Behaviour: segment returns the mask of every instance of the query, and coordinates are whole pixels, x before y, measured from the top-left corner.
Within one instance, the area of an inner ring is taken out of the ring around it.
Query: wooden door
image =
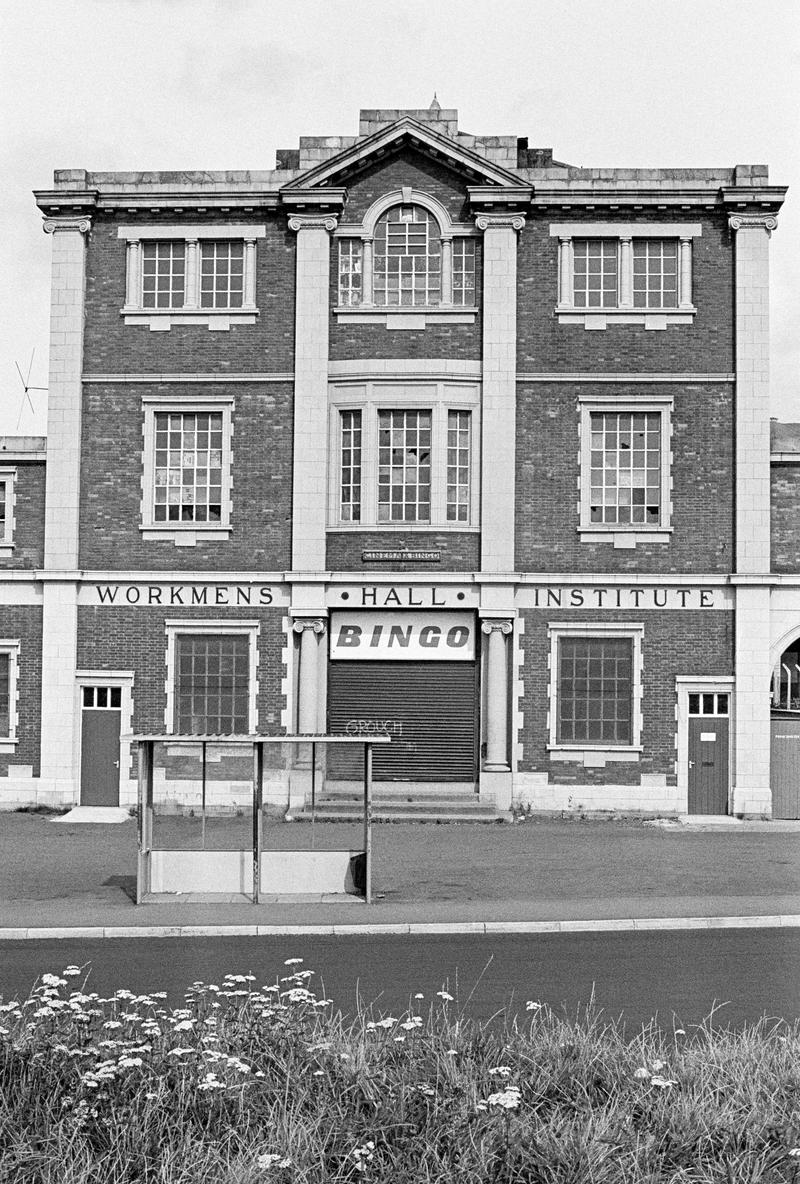
[[[121,711],[121,687],[85,686],[82,691],[81,768],[81,805],[96,807],[119,806]]]
[[[688,742],[688,810],[690,814],[727,814],[729,794],[729,694],[721,692],[703,692],[689,695]]]

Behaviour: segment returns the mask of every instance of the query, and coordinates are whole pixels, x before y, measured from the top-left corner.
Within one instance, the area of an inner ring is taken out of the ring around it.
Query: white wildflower
[[[226,1089],[224,1083],[220,1081],[215,1073],[209,1071],[198,1085],[198,1090],[207,1091],[217,1089]]]
[[[106,1022],[102,1025],[104,1030],[113,1030],[122,1028],[122,1022],[111,1020]]]
[[[457,1054],[457,1050],[455,1049],[450,1049],[446,1050],[446,1055],[451,1056],[456,1056]]]
[[[370,1140],[362,1145],[354,1148],[351,1154],[355,1161],[355,1167],[357,1171],[366,1171],[366,1165],[374,1159],[374,1153],[375,1145],[374,1141]]]
[[[269,1169],[273,1167],[278,1167],[282,1168],[291,1166],[291,1159],[287,1157],[282,1157],[278,1154],[274,1153],[265,1153],[258,1156],[256,1160],[257,1167],[263,1170]]]
[[[796,1147],[789,1150],[787,1154],[791,1157],[800,1159],[800,1147]]]
[[[499,1065],[488,1069],[489,1073],[505,1079],[511,1076],[512,1069],[506,1065]]]
[[[526,1003],[526,1011],[533,1012],[540,1010],[542,1006],[541,1002],[534,1000],[528,1000]]]
[[[45,986],[58,988],[59,987],[67,985],[66,980],[55,975],[47,973],[41,976],[41,981]]]
[[[367,1030],[373,1030],[377,1028],[386,1029],[392,1028],[397,1022],[397,1018],[389,1016],[377,1021],[366,1023]]]
[[[299,965],[303,963],[304,959],[297,957],[286,959],[283,965],[288,966],[295,965]]]
[[[487,1101],[487,1106],[497,1106],[507,1110],[518,1109],[520,1102],[520,1091],[519,1087],[512,1085],[507,1085],[503,1091],[499,1091],[490,1095]]]
[[[193,1019],[187,1019],[179,1021],[172,1026],[175,1032],[190,1030],[195,1026],[196,1021]]]
[[[633,1076],[638,1079],[642,1080],[647,1079],[651,1076],[649,1072],[645,1067],[639,1067],[634,1071]]]
[[[422,999],[424,998],[424,994],[419,992],[414,995],[415,1000],[416,999]]]
[[[444,990],[441,990],[435,993],[445,1002],[452,1001],[454,998],[451,994]]]
[[[686,1031],[682,1028],[677,1028],[673,1031],[675,1036],[686,1036]]]
[[[19,1010],[20,1006],[18,1001],[11,1001],[4,1004],[0,1004],[0,1013],[8,1012],[12,1011]]]
[[[656,1060],[652,1062],[652,1071],[657,1072],[665,1068],[667,1064],[661,1060]]]
[[[137,1056],[121,1056],[118,1062],[119,1066],[127,1068],[132,1067],[142,1066],[143,1062],[142,1058]]]
[[[653,1086],[664,1089],[678,1084],[676,1080],[672,1079],[667,1079],[659,1075],[652,1077],[650,1084]]]
[[[400,1043],[404,1043],[407,1037],[403,1036],[395,1036],[394,1038],[394,1042]]]

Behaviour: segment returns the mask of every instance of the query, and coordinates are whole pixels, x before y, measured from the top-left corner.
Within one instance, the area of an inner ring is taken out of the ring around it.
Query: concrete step
[[[372,822],[383,823],[423,822],[428,823],[493,823],[509,821],[511,816],[506,812],[499,812],[493,809],[484,811],[446,811],[410,809],[406,811],[390,809],[373,809]],[[322,814],[318,809],[315,817],[318,822],[334,822],[363,823],[363,812],[339,809]],[[287,813],[284,819],[288,822],[312,822],[311,809],[298,812]]]

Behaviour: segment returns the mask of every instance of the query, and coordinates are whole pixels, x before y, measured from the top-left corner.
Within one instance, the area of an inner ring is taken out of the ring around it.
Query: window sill
[[[401,309],[361,306],[336,306],[333,311],[338,321],[351,324],[379,324],[388,329],[407,329],[414,330],[423,329],[429,324],[445,323],[456,324],[474,324],[477,314],[477,307],[438,307]]]
[[[649,310],[638,308],[619,308],[587,309],[558,305],[555,310],[559,323],[565,324],[582,325],[587,330],[605,330],[610,324],[622,324],[643,325],[646,330],[665,330],[669,324],[691,324],[697,311],[695,306],[664,310]]]
[[[656,543],[660,544],[669,543],[671,539],[672,529],[667,527],[632,529],[625,529],[605,528],[593,526],[583,526],[578,529],[580,543],[611,543],[615,549],[634,549],[637,545]]]
[[[461,523],[410,523],[406,522],[380,523],[360,522],[356,523],[341,523],[330,525],[326,528],[327,533],[371,533],[375,532],[388,533],[480,533],[480,527]]]
[[[230,526],[186,528],[167,525],[163,527],[153,525],[139,526],[143,541],[173,542],[176,547],[193,547],[199,542],[211,542],[228,540],[232,531]]]
[[[583,764],[585,768],[602,768],[611,763],[638,763],[643,750],[642,746],[605,746],[591,747],[587,746],[573,747],[548,744],[547,749],[551,761],[572,762]]]
[[[4,738],[0,740],[0,753],[15,753],[18,745],[18,740],[15,738]]]
[[[228,331],[232,324],[255,324],[259,311],[255,306],[232,309],[167,309],[159,310],[125,307],[120,310],[126,325],[147,325],[151,331],[169,331],[173,324],[206,326],[211,331]]]
[[[10,557],[14,551],[14,543],[1,542],[0,545],[0,557]]]

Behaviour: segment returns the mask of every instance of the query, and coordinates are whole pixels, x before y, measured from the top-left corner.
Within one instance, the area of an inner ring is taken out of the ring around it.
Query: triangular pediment
[[[285,187],[289,190],[325,188],[343,184],[348,175],[384,158],[388,153],[408,145],[437,161],[446,164],[463,175],[472,184],[507,186],[520,184],[519,175],[493,163],[478,153],[439,133],[409,117],[403,117],[297,176]]]

